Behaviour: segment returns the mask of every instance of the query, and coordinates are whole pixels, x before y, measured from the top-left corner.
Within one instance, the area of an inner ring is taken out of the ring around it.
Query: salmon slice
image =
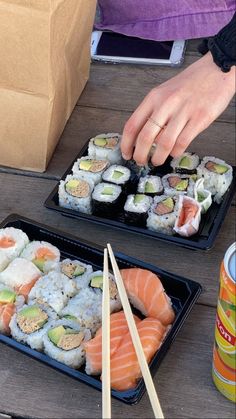
[[[40,247],[37,251],[35,257],[36,255],[36,258],[47,260],[53,260],[57,257],[56,256],[51,250],[46,247]]]
[[[5,248],[3,249],[7,248],[14,247],[16,242],[15,241],[13,238],[6,236],[4,236],[0,238],[0,248]]]
[[[102,327],[97,332],[94,338],[84,343],[84,347],[86,352],[86,373],[92,375],[96,375],[101,374],[102,370]],[[123,337],[128,331],[128,327],[124,312],[120,311],[121,312],[113,313],[110,317],[110,352],[111,356],[115,353]],[[134,315],[134,319],[136,324],[141,321],[138,317]]]
[[[15,292],[16,290],[17,294],[24,296],[24,297],[27,302],[28,296],[28,295],[31,289],[32,289],[36,282],[40,277],[40,275],[30,281],[29,283],[21,285],[17,287],[15,287]]]
[[[174,175],[169,177],[168,178],[168,182],[170,186],[170,187],[174,188],[180,183],[181,179],[179,176]]]
[[[116,390],[123,391],[136,387],[137,381],[141,376],[141,372],[130,334],[128,332],[123,338],[119,347],[111,359],[111,387]],[[167,331],[166,327],[162,325],[160,321],[154,318],[149,317],[138,323],[137,328],[147,362],[149,363],[161,345]]]
[[[132,304],[146,316],[153,317],[159,320],[164,325],[169,325],[174,321],[175,315],[170,299],[165,293],[161,282],[157,275],[156,275],[150,271],[138,268],[133,268],[129,269],[125,269],[121,270],[121,273],[128,296]]]
[[[192,198],[187,196],[180,196],[179,201],[179,210],[177,219],[174,226],[174,230],[182,236],[188,237],[194,234],[196,234],[199,229],[199,226],[201,218],[201,207],[199,203]]]
[[[163,215],[170,213],[173,211],[172,208],[171,208],[163,203],[164,202],[159,202],[161,203],[158,203],[154,211],[156,214],[160,216]]]
[[[194,205],[191,201],[187,200],[185,200],[182,210],[178,219],[178,227],[180,227],[188,223],[196,216],[198,209],[198,207]]]
[[[5,304],[0,304],[0,332],[4,334],[9,335],[10,334],[10,330],[9,325],[11,319],[15,312],[15,304],[13,303],[9,303]]]

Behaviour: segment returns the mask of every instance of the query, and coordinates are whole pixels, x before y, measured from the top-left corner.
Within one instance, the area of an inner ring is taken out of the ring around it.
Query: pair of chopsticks
[[[103,419],[107,419],[111,418],[111,398],[110,375],[110,303],[109,282],[108,259],[108,251],[120,298],[126,318],[132,340],[146,387],[151,403],[155,418],[159,418],[164,419],[163,413],[160,404],[153,382],[145,356],[129,302],[121,275],[110,244],[107,244],[107,249],[104,249],[103,289],[102,323],[102,406]]]

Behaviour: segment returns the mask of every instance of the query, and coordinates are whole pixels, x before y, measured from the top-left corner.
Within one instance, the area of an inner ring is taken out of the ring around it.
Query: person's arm
[[[236,54],[234,58],[236,39],[236,28],[229,23],[216,37],[208,41],[209,52],[175,77],[155,88],[148,94],[126,123],[124,128],[121,145],[122,154],[125,159],[129,159],[133,157],[137,164],[142,165],[146,163],[151,146],[155,142],[156,148],[151,160],[154,165],[162,165],[169,155],[176,157],[180,156],[197,135],[209,126],[225,109],[234,95],[236,71],[235,72]],[[230,47],[232,54],[229,58]],[[214,51],[219,51],[216,55]],[[222,49],[225,44],[225,50]]]

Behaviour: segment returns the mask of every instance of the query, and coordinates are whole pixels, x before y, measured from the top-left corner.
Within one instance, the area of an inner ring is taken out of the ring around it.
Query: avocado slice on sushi
[[[76,277],[82,275],[86,272],[86,268],[80,265],[77,265],[74,271],[73,276]]]
[[[111,187],[107,186],[106,188],[105,186],[102,192],[102,195],[113,195],[114,190],[113,187]]]
[[[32,261],[39,270],[43,272],[45,263],[45,259],[43,258],[36,258],[38,259],[33,259]]]
[[[69,315],[64,315],[63,318],[67,320],[77,321],[78,320],[76,316],[71,315],[67,314]]]
[[[70,350],[75,349],[79,347],[84,337],[84,333],[69,328],[65,328],[62,324],[48,331],[48,336],[52,343],[59,348],[63,349],[64,350]]]
[[[179,167],[188,169],[188,167],[189,169],[191,165],[191,161],[189,157],[188,156],[184,156],[184,158],[183,156],[179,163]]]
[[[123,172],[116,170],[114,170],[112,177],[114,180],[118,180],[125,174]]]
[[[61,338],[66,332],[65,327],[64,329],[63,325],[61,325],[49,330],[48,332],[48,336],[52,343],[54,343],[56,345],[58,344]]]
[[[206,197],[205,196],[202,192],[197,192],[197,199],[199,203],[200,203],[204,201]]]
[[[168,198],[162,201],[162,203],[166,206],[172,211],[173,211],[174,207],[174,202],[172,198],[170,197],[168,197]]]
[[[79,198],[83,198],[88,196],[90,191],[89,185],[85,180],[77,179],[70,179],[65,185],[66,192],[75,197]]]
[[[134,204],[139,204],[144,200],[145,196],[144,194],[136,194],[134,197]]]
[[[89,171],[91,169],[92,165],[92,164],[91,160],[81,160],[79,164],[79,168],[82,170]]]
[[[155,188],[152,182],[147,181],[145,184],[145,193],[153,193],[157,192],[155,190]]]
[[[101,288],[102,290],[103,286],[103,277],[101,276],[97,276],[93,277],[90,283],[90,286],[96,288]]]
[[[223,174],[227,172],[229,170],[226,166],[219,164],[215,164],[215,172],[219,174]]]
[[[24,308],[18,312],[17,317],[17,322],[19,327],[24,333],[29,334],[33,333],[43,327],[43,325],[47,322],[48,318],[48,317],[47,313],[42,310],[42,309],[35,305],[33,305]]]
[[[94,141],[94,143],[96,146],[103,147],[107,144],[107,140],[104,138],[95,138]]]
[[[175,189],[178,191],[185,191],[187,189],[188,185],[188,179],[183,179],[176,185]]]
[[[4,290],[0,291],[0,304],[14,303],[16,299],[16,293],[12,291],[6,289],[2,289]]]

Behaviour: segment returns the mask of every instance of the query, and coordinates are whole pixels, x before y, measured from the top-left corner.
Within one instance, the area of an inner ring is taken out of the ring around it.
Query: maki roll
[[[153,231],[160,233],[169,235],[173,235],[174,233],[173,229],[175,222],[177,218],[178,208],[178,203],[176,197],[172,197],[165,195],[154,197],[154,201],[148,213],[147,224],[147,228]]]
[[[122,160],[120,145],[121,135],[117,133],[109,133],[107,134],[100,134],[93,138],[89,142],[88,153],[89,157],[100,159],[105,159],[109,160],[111,164],[119,164]]]
[[[69,298],[75,295],[77,291],[76,284],[74,280],[70,279],[65,275],[59,272],[51,271],[46,275],[39,279],[35,285],[31,290],[29,294],[29,300],[36,300],[36,302],[47,304],[57,313],[64,308],[68,302]]]
[[[45,353],[52,358],[72,368],[78,369],[85,361],[85,351],[83,343],[91,339],[91,335],[90,331],[86,329],[82,329],[79,325],[73,322],[65,320],[58,320],[51,324],[49,330],[45,333],[43,338],[44,348]]]
[[[118,291],[115,280],[113,275],[109,274],[109,281],[110,301],[110,312],[112,313],[121,309],[121,302],[119,296]],[[92,273],[89,277],[89,285],[94,292],[99,295],[102,296],[103,283],[103,271],[97,271]]]
[[[33,241],[27,245],[21,254],[21,257],[26,259],[34,263],[41,272],[46,273],[55,268],[60,259],[60,251],[54,246],[49,243],[42,241]]]
[[[118,185],[103,182],[97,185],[96,185],[92,194],[92,202],[93,214],[100,216],[106,216],[105,215],[110,217],[114,215],[114,214],[118,212],[121,204],[122,196],[122,188]]]
[[[0,284],[0,333],[2,333],[6,335],[10,335],[10,330],[9,323],[17,308],[21,307],[24,303],[24,301],[25,301],[23,296],[19,296],[10,288],[2,284]]]
[[[4,269],[8,265],[8,260],[10,261],[19,256],[23,249],[29,243],[29,239],[27,235],[21,230],[13,227],[9,227],[0,229],[0,271]]]
[[[22,295],[27,299],[29,293],[31,289],[35,284],[37,280],[41,277],[41,272],[32,262],[27,260],[23,258],[16,258],[11,262],[5,270],[0,273],[0,281],[6,285],[14,290],[17,294]]]
[[[79,159],[75,162],[72,168],[73,175],[78,175],[84,177],[85,179],[89,179],[93,181],[95,185],[100,182],[101,182],[103,173],[107,168],[109,165],[109,161],[107,160],[100,160],[92,159],[91,157],[87,156],[80,159]]]
[[[186,194],[186,195],[193,196],[194,181],[187,175],[172,174],[168,174],[164,176],[163,176],[162,180],[164,188],[164,191],[165,195],[169,195],[170,196]]]
[[[59,190],[59,205],[63,207],[82,212],[83,213],[92,214],[91,201],[91,196],[94,186],[94,182],[89,179],[85,180],[83,176],[79,175],[68,175],[64,181],[62,180],[60,181]]]
[[[73,279],[75,282],[78,290],[80,290],[88,286],[89,282],[89,276],[93,271],[93,270],[92,266],[81,262],[77,260],[65,259],[59,265],[59,269],[62,274],[66,275],[69,279]]]
[[[121,186],[123,190],[126,189],[129,184],[131,176],[131,171],[127,167],[119,165],[112,165],[102,174],[102,179],[104,182],[108,182],[116,184]]]
[[[150,207],[152,202],[152,198],[143,194],[130,194],[132,195],[128,195],[124,208],[125,221],[127,224],[141,226],[146,226],[146,222],[148,214],[148,211]]]
[[[83,289],[75,296],[69,300],[67,304],[60,312],[60,317],[72,320],[80,325],[80,327],[86,328],[90,329],[93,335],[101,325],[102,319],[102,297],[101,293],[95,293],[91,287]]]
[[[40,351],[42,351],[44,346],[43,343],[43,337],[50,325],[50,322],[57,317],[55,312],[54,312],[45,306],[37,304],[23,306],[12,318],[10,324],[11,333],[14,339],[20,342],[26,343],[33,349]]]
[[[170,163],[171,167],[172,167],[174,172],[182,174],[189,174],[189,175],[197,173],[197,167],[199,164],[199,158],[196,154],[188,152],[184,152],[180,157],[172,159]]]
[[[204,187],[211,192],[214,197],[214,201],[219,204],[220,204],[225,193],[228,189],[231,183],[233,178],[233,174],[232,167],[223,160],[214,157],[210,157],[206,156],[203,159],[197,170],[198,177],[204,177]]]
[[[139,180],[138,187],[138,193],[143,194],[145,194],[151,196],[160,195],[162,194],[164,189],[162,183],[161,178],[158,176],[154,176],[150,175],[150,176],[141,177]]]
[[[175,232],[182,236],[187,237],[191,236],[197,233],[199,229],[199,226],[201,218],[201,207],[199,203],[194,199],[190,197],[183,195],[179,197],[179,205],[178,216],[175,223],[174,228]]]

